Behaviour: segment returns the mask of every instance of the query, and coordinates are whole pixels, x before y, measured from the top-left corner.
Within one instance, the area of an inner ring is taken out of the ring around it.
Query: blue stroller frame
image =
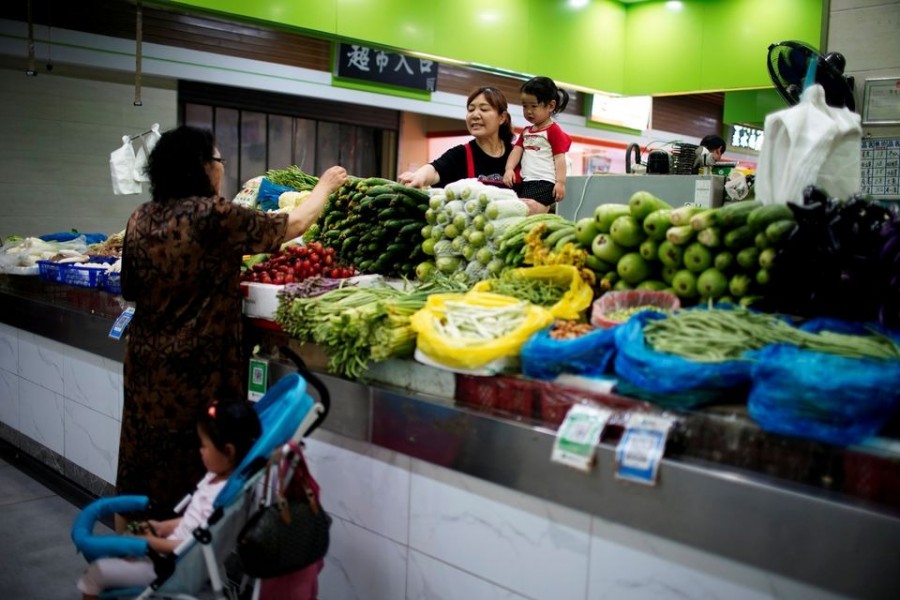
[[[195,598],[211,583],[213,599],[224,600],[233,597],[233,592],[226,589],[222,575],[224,559],[234,548],[238,534],[246,521],[253,503],[249,499],[258,485],[271,455],[292,441],[298,443],[324,421],[330,407],[330,397],[323,383],[309,371],[298,356],[288,348],[281,348],[281,353],[294,361],[301,374],[291,373],[281,378],[255,405],[262,427],[262,434],[229,478],[215,500],[211,516],[193,531],[193,536],[183,541],[171,555],[162,555],[151,550],[147,541],[138,537],[114,535],[95,535],[92,531],[97,520],[108,515],[144,510],[151,500],[146,496],[120,496],[96,500],[84,508],[73,524],[71,536],[76,547],[89,562],[105,557],[150,557],[157,577],[147,588],[120,588],[105,590],[100,598],[176,598],[185,600]],[[319,400],[315,401],[307,392],[307,382],[317,389]],[[176,508],[178,514],[185,509],[190,499],[188,494]],[[254,590],[254,598],[258,591],[258,581]]]

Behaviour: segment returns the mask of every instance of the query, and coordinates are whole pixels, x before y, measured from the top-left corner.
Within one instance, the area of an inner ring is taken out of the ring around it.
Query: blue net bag
[[[748,402],[749,415],[766,431],[838,445],[855,444],[878,432],[895,412],[900,404],[900,360],[859,359],[801,349],[795,346],[778,344],[753,352],[752,385]],[[828,330],[843,333],[865,333],[863,325],[818,319],[803,326],[808,331]]]
[[[590,376],[599,376],[609,371],[615,351],[615,331],[611,329],[597,329],[586,334],[570,340],[557,340],[550,336],[550,328],[545,328],[532,335],[523,346],[520,352],[521,370],[526,376],[538,379],[547,380],[553,379],[563,373]]]
[[[278,201],[281,194],[288,191],[296,191],[292,187],[275,184],[266,178],[263,178],[260,183],[257,196],[257,204],[260,209],[264,211],[273,211],[279,209]]]
[[[744,402],[749,385],[751,364],[750,359],[745,359],[711,363],[693,361],[676,355],[656,351],[646,344],[644,337],[644,327],[649,321],[665,318],[662,314],[647,311],[635,315],[625,323],[614,328],[616,339],[615,374],[620,378],[616,390],[620,393],[674,408],[691,408],[713,403],[728,402]]]

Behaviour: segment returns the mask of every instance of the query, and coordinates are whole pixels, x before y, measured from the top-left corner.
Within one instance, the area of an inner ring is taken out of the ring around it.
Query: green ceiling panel
[[[622,89],[624,70],[623,60],[625,33],[625,8],[616,0],[597,0],[581,8],[573,8],[566,2],[549,3],[545,0],[530,0],[528,12],[532,15],[543,15],[541,19],[531,18],[526,34],[527,43],[521,45],[527,57],[527,73],[540,74],[571,85],[582,86],[597,90],[616,92]]]
[[[338,8],[337,34],[344,39],[373,42],[378,45],[396,49],[410,49],[428,53],[435,45],[435,33],[440,24],[433,19],[433,7],[427,2],[408,0],[393,0],[387,8],[384,3],[367,0],[336,0]]]
[[[404,51],[418,52],[504,73],[519,75],[543,74],[578,88],[634,95],[669,94],[752,88],[771,85],[764,65],[768,44],[785,39],[805,41],[817,47],[821,46],[823,4],[827,0],[683,0],[678,11],[662,0],[624,4],[616,0],[593,0],[581,9],[570,8],[568,0],[378,0],[177,0],[158,0],[162,3],[196,7],[205,11],[234,15],[240,19],[276,23],[331,39],[338,38]]]
[[[684,2],[681,10],[670,10],[663,1],[629,5],[626,17],[626,51],[624,55],[625,73],[624,94],[629,95],[647,95],[659,93],[683,93],[701,90],[703,19],[705,2]]]

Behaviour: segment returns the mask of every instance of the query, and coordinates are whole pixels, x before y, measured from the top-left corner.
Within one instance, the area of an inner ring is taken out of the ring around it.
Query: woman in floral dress
[[[329,194],[346,182],[347,172],[340,166],[325,170],[312,194],[290,214],[269,214],[236,205],[218,194],[225,167],[211,132],[183,126],[164,133],[149,158],[147,170],[153,199],[137,208],[128,221],[124,243],[121,279],[123,298],[135,302],[135,314],[128,328],[124,373],[124,398],[117,477],[117,493],[149,495],[152,516],[165,517],[203,474],[203,466],[197,456],[195,427],[199,411],[215,399],[244,397],[245,393],[245,367],[241,359],[241,294],[239,283],[242,255],[275,251],[282,243],[302,234],[318,217]],[[125,523],[119,518],[117,529]]]

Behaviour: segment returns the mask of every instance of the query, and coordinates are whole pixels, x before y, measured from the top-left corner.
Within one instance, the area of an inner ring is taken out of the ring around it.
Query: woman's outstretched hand
[[[316,187],[321,187],[326,194],[330,194],[336,191],[348,181],[348,175],[346,169],[340,166],[332,166],[323,172]]]

